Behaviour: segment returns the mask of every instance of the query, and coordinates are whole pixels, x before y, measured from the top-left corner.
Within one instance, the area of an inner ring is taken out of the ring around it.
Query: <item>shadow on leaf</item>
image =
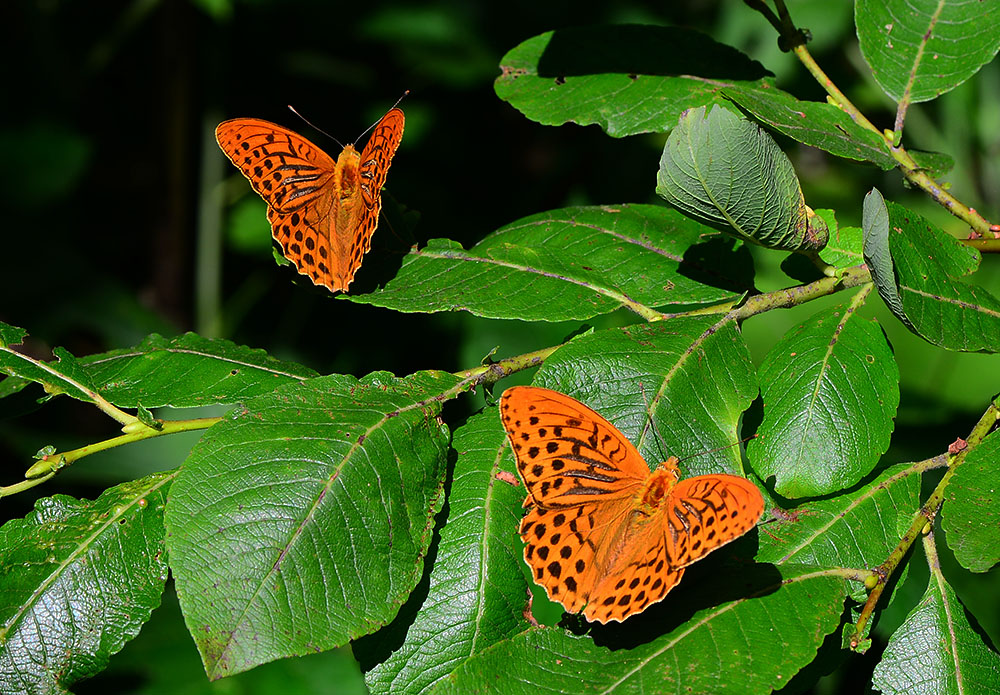
[[[754,80],[770,75],[760,64],[734,48],[718,43],[703,33],[681,28],[639,25],[620,25],[570,28],[554,31],[538,62],[537,69],[538,76],[561,77],[608,73],[669,76],[689,75],[704,78]]]

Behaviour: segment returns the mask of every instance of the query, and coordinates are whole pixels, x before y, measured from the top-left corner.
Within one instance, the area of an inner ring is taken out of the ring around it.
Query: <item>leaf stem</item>
[[[912,523],[897,545],[884,562],[874,570],[877,579],[860,613],[850,640],[850,645],[853,650],[862,642],[865,629],[889,580],[917,538],[929,531],[944,499],[944,492],[954,473],[965,459],[968,452],[983,440],[1000,418],[1000,398],[997,398],[989,407],[969,435],[966,448],[956,454],[949,464],[949,468],[927,500],[915,514]],[[938,466],[940,456],[927,460],[926,471]]]
[[[134,442],[175,433],[209,428],[223,419],[220,417],[184,420],[162,421],[162,429],[157,429],[144,425],[133,427],[131,431],[125,434],[62,453],[46,455],[29,468],[25,475],[25,480],[9,486],[0,486],[0,498],[18,493],[45,482],[61,469],[88,455]]]
[[[958,240],[963,244],[970,247],[975,248],[982,253],[1000,253],[1000,239],[990,238],[984,238],[980,239],[964,239]]]
[[[499,360],[495,362],[489,362],[484,365],[453,373],[457,377],[466,381],[465,385],[474,387],[483,384],[492,384],[518,371],[541,365],[547,357],[561,346],[557,345],[520,355]]]
[[[731,312],[732,319],[741,320],[774,309],[796,306],[823,296],[871,282],[871,276],[865,264],[845,268],[838,277],[825,277],[808,284],[749,297],[744,304]]]
[[[673,314],[662,314],[657,311],[654,321],[718,314],[727,316],[725,320],[741,320],[774,309],[796,306],[835,292],[870,283],[872,279],[866,265],[862,264],[841,270],[838,277],[824,277],[810,284],[752,296],[740,306],[740,300]],[[483,384],[492,384],[516,372],[540,365],[562,345],[556,345],[452,373],[463,381],[460,391]],[[860,299],[856,297],[853,301],[862,301],[867,292],[862,291]]]
[[[906,179],[926,192],[933,200],[946,209],[950,213],[963,221],[980,234],[994,236],[991,224],[974,209],[961,202],[939,184],[922,169],[902,146],[894,147],[887,137],[892,155],[900,165],[900,169]]]

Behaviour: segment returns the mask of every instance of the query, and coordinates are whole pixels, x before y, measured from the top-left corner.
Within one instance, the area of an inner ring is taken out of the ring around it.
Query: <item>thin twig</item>
[[[162,421],[162,428],[157,429],[143,425],[140,427],[132,426],[132,431],[125,434],[62,453],[48,454],[31,466],[25,474],[25,480],[9,486],[0,486],[0,498],[18,493],[45,482],[63,468],[86,456],[130,443],[169,434],[209,428],[223,419],[219,417],[184,420]]]
[[[998,401],[994,401],[973,429],[967,440],[967,447],[953,457],[950,463],[949,468],[927,500],[915,514],[910,526],[897,545],[882,564],[875,569],[876,583],[872,588],[855,625],[855,629],[850,639],[852,650],[861,643],[865,629],[881,596],[895,571],[915,541],[932,526],[935,517],[944,499],[944,492],[954,473],[961,465],[969,451],[979,444],[991,430],[1000,418],[1000,409]],[[927,471],[935,466],[927,465]],[[937,458],[927,460],[935,462]]]

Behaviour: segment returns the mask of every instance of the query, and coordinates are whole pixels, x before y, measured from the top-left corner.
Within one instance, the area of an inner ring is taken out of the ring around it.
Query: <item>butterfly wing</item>
[[[662,513],[664,517],[666,548],[670,563],[679,568],[689,565],[713,551],[738,538],[755,526],[764,510],[764,501],[757,487],[747,479],[730,475],[719,474],[698,476],[679,481],[672,489],[663,504]]]
[[[381,205],[381,189],[384,184],[391,161],[401,141],[405,120],[402,110],[393,107],[374,128],[371,136],[361,153],[359,170],[361,195],[363,201],[356,229],[343,231],[350,234],[350,238],[345,240],[344,247],[348,249],[343,267],[340,274],[345,288],[350,283],[361,264],[363,257],[370,249],[372,236],[378,224]]]
[[[278,125],[261,119],[242,118],[224,121],[216,128],[216,139],[221,149],[250,182],[253,188],[271,208],[282,214],[289,214],[312,204],[329,193],[329,184],[335,169],[335,162],[329,155],[302,136]]]
[[[605,502],[623,498],[632,499],[650,473],[648,466],[633,445],[607,420],[583,404],[566,395],[539,387],[518,386],[507,389],[501,397],[500,405],[501,417],[517,460],[517,467],[533,503],[546,508],[570,507],[590,502]]]

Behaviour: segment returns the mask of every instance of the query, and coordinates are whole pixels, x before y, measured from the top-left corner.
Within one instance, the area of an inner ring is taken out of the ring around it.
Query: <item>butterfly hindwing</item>
[[[520,534],[525,543],[524,558],[531,570],[534,581],[545,589],[550,599],[560,602],[570,612],[579,612],[586,603],[589,595],[588,587],[593,583],[589,576],[595,571],[594,560],[596,547],[594,530],[596,503],[578,505],[570,509],[551,510],[532,506],[522,520],[520,527]]]
[[[648,467],[634,446],[608,421],[578,401],[555,391],[536,387],[512,387],[503,393],[500,404],[502,421],[507,430],[517,461],[518,470],[533,501],[541,506],[552,507],[575,505],[590,501],[606,501],[620,497],[631,497],[649,474]]]
[[[627,551],[630,557],[629,561],[615,564],[615,571],[602,578],[592,591],[584,615],[589,620],[604,623],[611,621],[624,621],[628,616],[644,611],[649,605],[662,601],[682,577],[685,569],[673,567],[667,555],[666,543],[662,535],[653,533],[651,538],[645,538]]]
[[[763,499],[756,487],[749,480],[736,476],[719,474],[698,476],[679,481],[670,493],[664,513],[667,526],[667,549],[671,563],[677,567],[685,567],[718,548],[738,538],[755,526],[763,512]]]
[[[331,268],[334,254],[331,249],[328,235],[324,233],[325,220],[328,215],[329,201],[319,200],[316,205],[301,210],[283,214],[273,208],[268,207],[267,216],[272,228],[272,234],[282,247],[283,255],[293,262],[299,273],[308,276],[314,284],[327,286],[331,291],[346,289],[346,284],[342,284],[332,275]]]

